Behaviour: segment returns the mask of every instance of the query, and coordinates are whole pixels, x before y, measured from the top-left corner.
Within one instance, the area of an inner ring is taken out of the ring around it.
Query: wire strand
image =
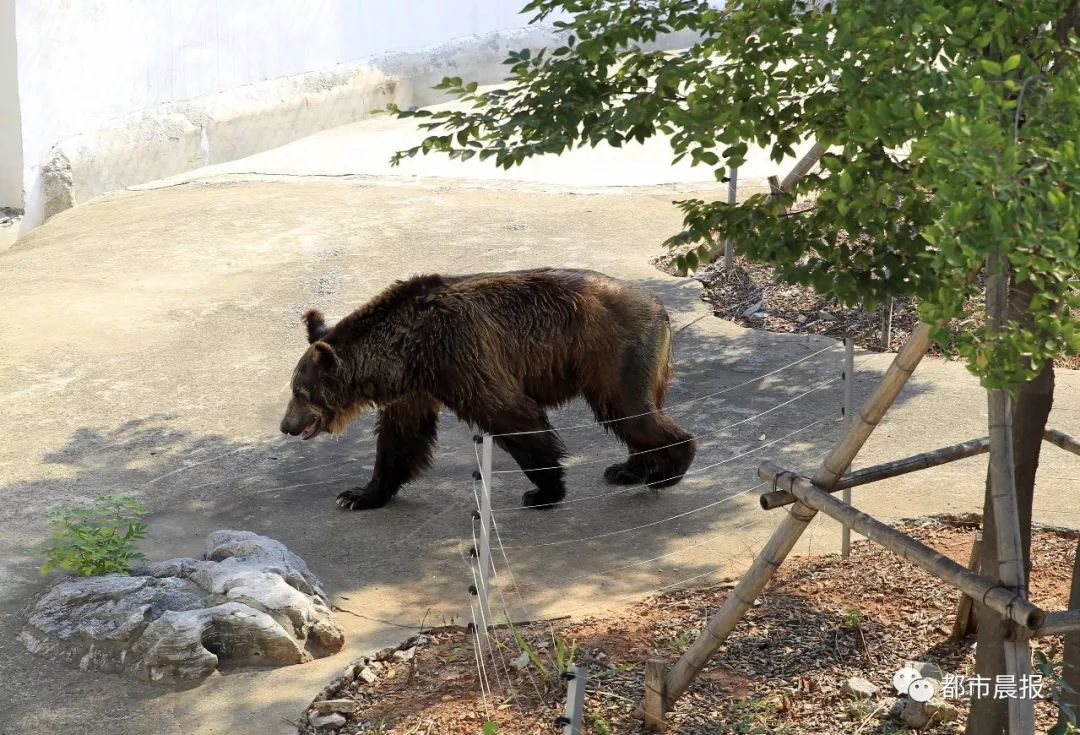
[[[753,454],[829,420],[830,419],[820,419],[769,442],[761,444],[755,448],[714,463],[688,470],[682,477],[695,475],[709,469],[729,463]],[[614,491],[560,501],[560,507],[551,509],[555,511],[566,510],[562,506],[572,503],[581,502],[609,497],[645,489],[654,489],[646,484],[639,484],[618,489]],[[535,510],[532,506],[509,506],[491,509],[494,512],[528,510]],[[843,419],[833,419],[838,422]]]
[[[745,495],[767,484],[766,482],[762,482],[713,502],[700,507],[641,525],[586,537],[524,545],[515,545],[505,546],[509,549],[520,549],[548,547],[595,540],[632,532],[655,526],[673,520],[691,515],[720,505]]]
[[[627,458],[666,449],[727,431],[731,429],[755,420],[802,399],[838,381],[838,378],[833,378],[764,411],[716,429],[710,430],[689,438],[657,447],[628,453]],[[508,474],[527,471],[541,471],[559,469],[562,465],[545,466],[524,469],[492,471],[492,474]],[[584,466],[621,459],[621,457],[607,457],[588,460],[571,466],[577,467]]]
[[[668,405],[668,406],[637,414],[606,420],[554,428],[501,433],[491,435],[495,437],[514,436],[554,432],[584,428],[595,426],[601,426],[663,412],[670,409],[710,399],[764,379],[795,366],[825,352],[836,348],[836,345],[829,345],[781,367],[736,385],[725,388],[710,394]]]

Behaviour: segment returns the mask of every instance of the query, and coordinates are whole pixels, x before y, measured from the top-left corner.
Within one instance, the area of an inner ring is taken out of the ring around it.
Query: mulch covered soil
[[[906,660],[934,663],[947,673],[971,676],[974,665],[973,639],[948,641],[959,594],[878,546],[860,540],[846,561],[837,555],[789,559],[707,669],[669,715],[670,732],[689,735],[849,733],[863,735],[896,735],[910,731],[889,712],[898,697],[890,682]],[[497,632],[498,653],[485,669],[490,690],[482,696],[473,636],[463,629],[430,631],[353,665],[323,692],[299,722],[301,733],[376,733],[404,735],[460,735],[497,732],[501,735],[562,732],[554,723],[563,710],[567,685],[558,676],[558,660],[569,657],[588,668],[584,731],[593,735],[645,732],[631,715],[643,696],[644,661],[657,657],[672,666],[731,591],[731,582],[704,588],[679,590],[646,599],[617,616],[519,626],[523,647],[507,629]],[[1076,537],[1064,531],[1037,529],[1033,542],[1032,599],[1046,609],[1066,608]],[[904,530],[961,563],[966,563],[977,524],[969,519],[930,519],[905,523]],[[842,685],[851,677],[863,677],[880,690],[872,699],[857,701],[842,693]],[[936,734],[962,732],[968,701],[954,699],[960,719],[948,724],[932,724],[921,732]],[[1037,710],[1041,732],[1052,724],[1057,712],[1046,686]],[[1038,643],[1053,659],[1061,642],[1051,638]]]
[[[826,335],[837,339],[852,338],[858,347],[875,351],[898,351],[918,322],[917,305],[912,299],[896,299],[893,304],[892,325],[888,347],[882,340],[883,313],[881,309],[870,311],[859,308],[847,308],[820,296],[810,287],[777,283],[772,266],[752,262],[737,256],[731,274],[724,275],[721,263],[711,265],[692,276],[703,284],[702,299],[712,305],[714,315],[745,326],[776,332]],[[1080,356],[1058,358],[1056,367],[1080,369]],[[669,273],[673,272],[670,255],[656,260],[654,264]],[[930,354],[943,355],[937,344],[931,346]]]

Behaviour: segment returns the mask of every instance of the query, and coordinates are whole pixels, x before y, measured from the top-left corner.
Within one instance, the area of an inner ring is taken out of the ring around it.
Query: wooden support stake
[[[973,600],[969,595],[963,594],[958,604],[956,615],[950,637],[953,640],[961,640],[977,629],[977,616],[974,609]],[[981,565],[982,536],[977,533],[973,541],[967,568],[972,571],[979,572]]]
[[[882,348],[886,351],[890,350],[891,342],[892,326],[894,306],[894,298],[889,298],[883,308],[881,331],[880,335]]]
[[[784,193],[778,177],[774,175],[772,175],[767,178],[770,190],[770,198],[783,193]],[[781,214],[787,214],[789,209],[785,206],[782,210]]]
[[[984,437],[928,452],[866,468],[843,475],[834,487],[833,491],[862,485],[902,475],[985,453],[989,451],[989,437]],[[784,491],[778,490],[762,494],[759,499],[762,509],[770,510],[796,502],[794,496]]]
[[[1044,440],[1074,454],[1080,455],[1080,442],[1068,434],[1056,429],[1046,429],[1044,432]]]
[[[664,707],[664,696],[666,669],[664,662],[658,659],[650,659],[646,661],[645,678],[644,727],[653,732],[662,732],[667,729]]]
[[[769,462],[760,464],[758,477],[784,487],[794,494],[802,504],[827,515],[918,566],[937,578],[947,582],[1026,630],[1028,634],[1039,629],[1046,614],[1015,591],[1004,588],[995,580],[971,571],[935,550],[858,510],[843,503],[808,480]]]
[[[728,183],[728,189],[727,204],[734,206],[737,202],[737,190],[738,168],[733,166],[729,166],[727,171]],[[724,240],[724,270],[725,274],[730,274],[734,265],[734,256],[733,241],[729,238]]]
[[[845,348],[845,360],[842,374],[844,390],[843,406],[845,427],[850,426],[854,407],[853,389],[854,385],[854,338],[846,338],[844,342]],[[851,534],[850,528],[844,526],[842,530],[841,547],[841,558],[848,558],[850,554]],[[851,490],[849,486],[842,489],[842,501],[851,505]]]
[[[710,618],[704,630],[668,673],[664,694],[664,712],[668,711],[727,638],[795,545],[817,512],[802,503],[796,503],[785,517],[745,574],[725,600],[720,610]],[[817,485],[831,489],[849,465],[893,402],[928,348],[930,328],[921,323],[916,327],[880,382],[840,441],[827,456],[813,478]],[[636,713],[639,719],[643,717],[643,707]]]

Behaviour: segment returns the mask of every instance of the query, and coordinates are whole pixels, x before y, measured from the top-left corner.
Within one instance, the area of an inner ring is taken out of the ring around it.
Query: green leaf
[[[1021,54],[1014,54],[1004,61],[1001,67],[1002,71],[1006,73],[1014,70],[1020,65],[1022,58]]]

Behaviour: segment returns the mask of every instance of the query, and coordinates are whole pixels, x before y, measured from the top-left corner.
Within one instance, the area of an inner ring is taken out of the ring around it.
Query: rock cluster
[[[250,532],[224,530],[209,535],[204,559],[181,558],[155,563],[133,571],[130,576],[112,575],[61,580],[50,588],[34,605],[19,638],[31,652],[56,658],[85,670],[127,673],[156,684],[174,685],[197,682],[217,671],[223,661],[231,665],[281,666],[299,663],[340,650],[344,642],[343,632],[333,618],[326,595],[304,562],[279,542]]]

